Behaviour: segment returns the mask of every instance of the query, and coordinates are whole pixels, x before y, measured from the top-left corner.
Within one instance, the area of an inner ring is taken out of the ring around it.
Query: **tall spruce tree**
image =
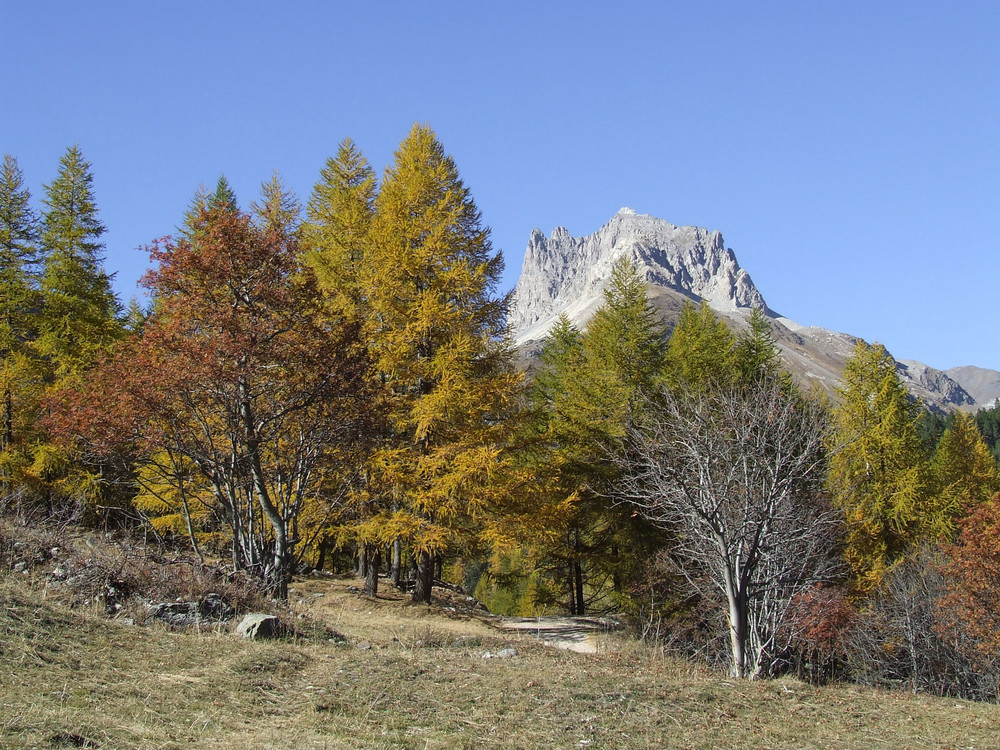
[[[738,336],[733,353],[738,376],[744,382],[759,382],[781,377],[781,360],[771,325],[764,314],[760,309],[754,308],[750,316],[747,329]],[[785,375],[786,380],[790,383],[790,379]]]
[[[505,338],[506,301],[494,295],[504,265],[501,254],[494,251],[479,212],[451,157],[428,127],[416,124],[397,149],[392,165],[387,169],[377,198],[361,291],[369,311],[365,321],[373,360],[393,400],[392,420],[398,439],[379,455],[381,480],[389,486],[401,509],[385,527],[386,537],[405,536],[418,563],[413,599],[422,603],[430,600],[435,557],[442,555],[494,500],[494,484],[505,437],[505,413],[513,408],[519,376],[511,365]]]
[[[22,173],[12,155],[6,155],[0,173],[0,354],[2,358],[0,381],[2,417],[0,421],[0,452],[7,453],[15,444],[15,411],[24,405],[18,402],[30,400],[27,394],[37,371],[28,346],[35,336],[35,315],[38,304],[36,286],[38,225],[37,218],[30,206],[30,192],[24,185]]]
[[[973,512],[1000,490],[1000,476],[996,462],[980,432],[973,417],[963,412],[956,412],[950,426],[946,429],[937,446],[932,459],[933,476],[938,496],[938,504],[943,511],[954,517],[963,512]]]
[[[584,614],[594,601],[620,603],[629,577],[645,559],[653,534],[650,526],[623,507],[610,504],[607,498],[619,472],[609,457],[619,449],[625,432],[641,415],[645,398],[652,393],[662,375],[666,343],[666,328],[648,301],[645,283],[627,257],[616,262],[605,293],[605,301],[577,341],[575,331],[564,322],[556,328],[546,347],[536,393],[544,397],[552,460],[559,466],[560,478],[555,490],[572,498],[561,545],[548,552],[565,563],[568,575],[568,610],[573,614]]]
[[[91,167],[77,146],[72,146],[62,158],[57,178],[45,187],[41,242],[45,254],[41,285],[43,310],[39,322],[38,350],[49,362],[56,378],[77,375],[92,364],[100,352],[106,350],[121,333],[121,327],[116,318],[119,306],[111,287],[110,278],[103,268],[103,244],[100,239],[106,230],[100,220],[93,195]]]
[[[220,175],[212,192],[208,192],[204,185],[199,186],[191,200],[183,218],[182,223],[178,228],[178,234],[182,239],[193,241],[199,226],[204,225],[204,218],[208,211],[215,209],[222,210],[231,214],[239,213],[238,201],[235,192],[224,175]]]
[[[680,386],[697,390],[714,383],[730,382],[738,373],[735,338],[724,322],[719,319],[705,301],[697,307],[689,303],[685,305],[671,334],[668,348],[666,370],[668,383],[675,388]]]
[[[339,146],[336,156],[327,160],[307,205],[307,221],[304,227],[304,240],[308,248],[306,261],[314,270],[320,288],[334,309],[346,315],[355,315],[361,300],[361,269],[373,217],[377,183],[374,171],[354,142],[348,137]]]
[[[847,525],[846,554],[860,590],[870,590],[882,581],[886,573],[914,543],[922,539],[939,537],[948,531],[950,518],[934,496],[929,461],[916,428],[920,407],[908,394],[897,373],[895,361],[881,345],[859,342],[845,367],[839,402],[833,413],[834,431],[827,483],[835,504],[844,511]]]

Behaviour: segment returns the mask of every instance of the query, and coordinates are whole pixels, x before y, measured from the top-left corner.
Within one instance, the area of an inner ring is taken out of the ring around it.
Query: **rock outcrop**
[[[532,231],[508,320],[517,343],[543,338],[562,312],[582,326],[599,305],[614,262],[624,256],[630,257],[651,286],[671,289],[695,300],[705,299],[713,308],[722,311],[756,308],[766,309],[766,303],[745,270],[740,267],[733,252],[726,248],[721,233],[696,227],[677,227],[661,219],[623,208],[598,231],[585,237],[572,237],[566,228],[558,227],[547,239],[539,229]]]
[[[1000,373],[994,370],[972,366],[964,366],[947,369],[944,373],[960,385],[975,401],[980,406],[995,405],[1000,397]]]
[[[668,322],[675,320],[684,303],[705,301],[736,329],[742,328],[751,309],[762,309],[772,320],[774,333],[787,367],[801,383],[816,383],[831,394],[839,384],[845,363],[858,341],[857,337],[817,327],[805,327],[770,310],[761,294],[718,232],[690,226],[679,227],[657,218],[624,208],[594,234],[574,238],[565,227],[559,227],[547,238],[538,228],[532,231],[508,318],[514,341],[525,360],[538,353],[548,331],[562,313],[582,329],[603,301],[603,294],[615,262],[624,255],[630,258],[647,281],[648,297]],[[994,402],[1000,395],[1000,372],[973,367],[956,368],[944,372],[912,360],[899,361],[897,370],[910,391],[931,409],[944,412],[960,409],[971,410]]]
[[[158,620],[174,627],[189,627],[204,624],[226,622],[232,618],[235,611],[219,594],[211,593],[200,601],[158,603],[149,605],[146,615],[146,620]]]

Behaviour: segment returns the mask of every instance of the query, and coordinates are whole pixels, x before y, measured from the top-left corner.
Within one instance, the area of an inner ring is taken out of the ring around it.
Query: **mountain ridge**
[[[815,326],[804,326],[770,309],[747,270],[741,267],[732,249],[726,247],[721,231],[679,225],[623,207],[595,232],[578,238],[560,225],[548,237],[536,227],[531,233],[507,320],[516,346],[529,355],[539,350],[549,329],[563,313],[582,330],[603,301],[603,294],[614,262],[627,255],[647,282],[648,297],[671,325],[686,302],[704,301],[736,330],[743,328],[752,309],[761,309],[769,318],[785,364],[800,381],[817,383],[831,394],[840,382],[844,364],[860,338]],[[897,370],[908,389],[934,411],[974,410],[995,403],[1000,394],[1000,372],[970,365],[941,371],[915,360],[897,360]]]

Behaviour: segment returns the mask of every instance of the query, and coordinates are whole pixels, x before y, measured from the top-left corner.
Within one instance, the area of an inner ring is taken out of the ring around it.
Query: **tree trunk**
[[[356,565],[356,574],[362,578],[367,578],[369,568],[366,545],[362,544],[357,544]]]
[[[747,604],[745,592],[727,591],[729,607],[730,635],[732,659],[732,667],[731,671],[734,678],[742,678],[746,676],[746,654]]]
[[[324,570],[327,552],[327,542],[326,538],[322,538],[318,545],[318,557],[316,567],[316,569],[321,571]]]
[[[402,561],[402,541],[397,538],[392,545],[391,578],[392,584],[399,589],[401,583]]]
[[[270,523],[274,537],[274,548],[272,562],[271,584],[275,595],[278,599],[287,599],[288,586],[291,575],[292,550],[288,538],[286,524],[271,499],[264,474],[253,412],[249,401],[246,396],[246,384],[240,383],[240,389],[242,425],[246,434],[247,456],[250,466],[254,492],[260,508]]]
[[[619,550],[616,543],[612,543],[611,547],[611,551],[613,570],[612,574],[613,590],[617,593],[621,593],[623,588],[622,584],[620,568],[620,559]]]
[[[567,576],[566,580],[569,598],[568,601],[568,610],[570,615],[576,615],[576,609],[575,584],[573,566],[572,562],[567,563]]]
[[[585,600],[583,586],[583,580],[582,565],[580,560],[581,546],[579,529],[574,529],[573,534],[574,550],[575,556],[572,562],[573,568],[573,584],[575,588],[575,592],[576,610],[573,614],[581,616],[585,614]]]
[[[583,584],[583,579],[582,566],[579,560],[577,559],[573,561],[573,568],[575,592],[576,604],[576,612],[573,614],[581,616],[585,614],[585,602]]]
[[[381,565],[381,547],[377,544],[366,545],[367,574],[365,578],[364,593],[369,596],[377,597],[379,572]]]
[[[433,556],[428,552],[422,551],[417,554],[417,569],[414,589],[411,600],[415,603],[419,603],[430,604],[433,581],[433,575],[434,561]]]

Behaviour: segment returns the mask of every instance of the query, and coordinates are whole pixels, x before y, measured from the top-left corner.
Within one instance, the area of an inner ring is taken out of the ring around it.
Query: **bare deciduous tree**
[[[733,676],[754,678],[768,671],[780,646],[776,643],[795,595],[816,582],[830,577],[838,562],[834,551],[837,520],[820,493],[824,472],[823,441],[828,426],[820,409],[787,392],[780,382],[767,380],[758,383],[713,387],[681,394],[664,392],[651,402],[648,416],[629,430],[625,452],[618,457],[624,475],[618,499],[635,505],[641,515],[677,535],[672,557],[689,582],[697,586],[710,581],[712,599],[722,592],[727,607]]]

